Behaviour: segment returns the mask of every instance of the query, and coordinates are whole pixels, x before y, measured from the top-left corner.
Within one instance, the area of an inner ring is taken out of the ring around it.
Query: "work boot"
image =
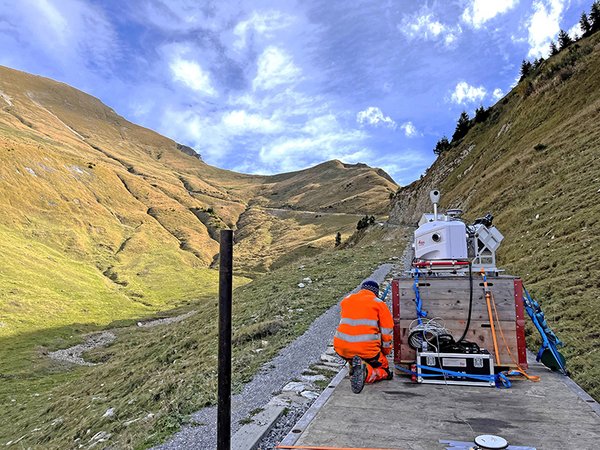
[[[361,392],[364,386],[366,377],[366,368],[362,359],[358,356],[353,356],[351,363],[351,374],[350,378],[351,386],[353,393],[357,394]]]
[[[386,380],[392,380],[393,378],[393,372],[391,370],[387,369],[385,369],[387,373],[387,377]]]

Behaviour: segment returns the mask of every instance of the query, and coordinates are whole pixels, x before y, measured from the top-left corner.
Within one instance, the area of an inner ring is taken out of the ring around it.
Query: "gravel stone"
[[[299,393],[305,390],[306,388],[305,384],[298,382],[289,382],[289,383],[285,385],[282,389],[283,393],[284,392],[290,391]]]
[[[328,379],[325,376],[317,374],[318,375],[302,375],[301,379],[304,381],[309,382],[320,381],[324,381]]]
[[[275,448],[285,437],[292,428],[309,408],[313,401],[305,405],[293,405],[288,408],[287,414],[285,414],[277,421],[269,432],[258,444],[257,449],[260,450],[270,450]]]
[[[160,319],[157,319],[144,322],[138,322],[138,327],[142,327],[147,328],[163,325],[175,323],[182,321],[194,315],[197,311],[193,310],[188,312],[189,313],[182,314],[178,316]]]
[[[320,394],[316,392],[307,390],[301,393],[302,396],[309,399],[314,400],[319,397]]]
[[[338,366],[334,367],[326,365],[319,364],[311,366],[315,369],[328,371],[333,373],[337,373],[339,371],[339,367]]]
[[[339,321],[340,308],[339,303],[333,306],[313,322],[307,331],[292,342],[274,358],[263,366],[250,382],[245,385],[241,393],[232,397],[232,435],[240,428],[240,420],[246,418],[252,410],[264,406],[273,396],[273,392],[280,389],[293,379],[300,379],[303,372],[313,364],[319,362],[321,355],[327,350]],[[167,442],[154,448],[163,450],[216,449],[216,405],[199,410],[191,416],[195,426],[185,426]],[[279,442],[303,414],[303,410],[298,407],[292,406],[283,421],[289,421],[289,426],[281,428],[278,423],[269,436],[279,430],[284,429],[282,436],[277,438]],[[367,278],[381,283],[392,269],[394,264],[382,264]],[[258,447],[269,450],[276,445]],[[352,291],[358,292],[359,286]]]

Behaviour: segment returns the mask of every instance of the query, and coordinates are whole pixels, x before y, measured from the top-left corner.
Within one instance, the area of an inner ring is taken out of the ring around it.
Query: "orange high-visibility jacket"
[[[381,352],[385,355],[390,354],[392,346],[393,318],[385,302],[381,300],[371,291],[364,289],[355,294],[351,294],[341,301],[341,320],[334,337],[334,348],[339,355],[345,358],[351,358],[356,355],[364,359],[374,358]]]

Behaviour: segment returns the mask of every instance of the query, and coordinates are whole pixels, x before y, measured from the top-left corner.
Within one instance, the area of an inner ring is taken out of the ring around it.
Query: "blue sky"
[[[97,97],[128,119],[195,148],[209,164],[248,173],[273,173],[296,170],[333,158],[385,168],[401,185],[418,178],[434,159],[432,148],[443,134],[450,136],[462,109],[472,114],[476,107],[492,105],[515,85],[522,59],[547,56],[549,43],[562,28],[576,34],[581,11],[589,11],[592,0],[507,0],[401,1],[303,0],[299,1],[167,0],[0,0],[0,64],[66,82]]]

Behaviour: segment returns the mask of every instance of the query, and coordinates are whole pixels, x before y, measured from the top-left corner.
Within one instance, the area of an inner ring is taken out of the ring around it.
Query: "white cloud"
[[[370,150],[362,146],[361,142],[365,137],[360,131],[335,129],[323,134],[294,137],[286,136],[261,148],[259,155],[260,160],[266,167],[273,168],[277,171],[287,171],[296,170],[307,167],[314,163],[314,155],[319,155],[319,160],[339,159],[351,163],[368,161],[373,156]]]
[[[328,113],[312,118],[301,126],[288,125],[286,133],[274,139],[264,142],[260,147],[252,164],[243,169],[255,173],[273,173],[303,169],[323,160],[339,159],[348,162],[364,162],[374,158],[374,153],[364,145],[367,135],[364,131],[342,127],[334,114]]]
[[[42,15],[45,16],[46,22],[61,45],[65,45],[71,33],[68,23],[64,17],[52,2],[45,0],[39,0],[33,4],[35,4]]]
[[[384,115],[380,108],[371,106],[366,109],[357,113],[356,120],[360,125],[368,124],[374,126],[384,126],[392,129],[396,129],[397,125],[394,120],[389,117]]]
[[[407,137],[415,137],[419,135],[419,134],[416,128],[412,123],[413,122],[409,121],[404,123],[399,127],[404,131],[404,132]]]
[[[520,36],[512,33],[510,37],[512,42],[516,44],[526,44],[528,41],[527,36],[523,36],[523,35]]]
[[[395,179],[400,185],[407,184],[413,181],[417,178],[416,174],[423,173],[431,164],[435,158],[433,152],[424,152],[416,149],[408,148],[404,148],[395,152],[393,159],[386,156],[380,157],[375,157],[369,160],[369,164],[373,167],[380,167],[388,173],[393,175]]]
[[[398,30],[411,40],[417,39],[421,39],[433,41],[443,41],[446,46],[451,46],[462,32],[461,26],[451,27],[442,23],[435,19],[432,13],[424,12],[413,16],[405,16],[401,24],[397,25]]]
[[[185,59],[181,57],[175,57],[169,65],[174,80],[182,82],[185,85],[193,90],[209,96],[216,96],[217,92],[212,85],[209,74],[203,70],[201,66],[197,62]]]
[[[468,84],[467,82],[461,81],[456,85],[455,89],[451,95],[450,100],[454,103],[459,104],[463,104],[479,102],[486,96],[486,90],[483,86],[477,87]]]
[[[232,33],[237,37],[233,45],[236,49],[241,50],[247,46],[248,36],[252,34],[261,35],[268,38],[272,37],[274,32],[288,27],[293,22],[293,18],[278,11],[254,12],[249,18],[238,23]]]
[[[464,11],[462,15],[462,20],[475,28],[479,28],[484,24],[498,15],[506,12],[513,8],[518,2],[518,0],[470,0],[469,4]]]
[[[243,110],[233,110],[225,113],[222,117],[222,124],[233,134],[240,134],[250,132],[267,134],[281,131],[282,127],[281,124],[271,119],[263,117],[258,114],[249,113]]]
[[[528,26],[528,41],[530,48],[528,55],[530,57],[546,57],[549,52],[550,41],[555,38],[560,29],[560,22],[565,5],[566,0],[535,0],[533,4],[533,13],[527,22]]]
[[[302,128],[302,131],[313,136],[316,136],[321,134],[325,134],[331,130],[338,129],[340,128],[337,119],[333,114],[329,113],[324,115],[318,116],[308,120]]]
[[[41,52],[45,58],[49,58],[55,71],[59,66],[66,71],[79,74],[90,65],[94,72],[108,72],[114,62],[121,54],[118,36],[113,26],[101,7],[82,0],[36,0],[14,2],[4,1],[0,3],[0,28],[2,32],[16,40],[24,53],[33,48]]]
[[[495,88],[492,94],[492,97],[496,100],[498,100],[504,96],[504,92],[499,88]]]
[[[253,89],[271,89],[276,86],[291,83],[297,80],[301,72],[299,68],[295,65],[291,56],[284,51],[274,46],[268,46],[258,58],[257,67],[257,74],[253,81]]]

